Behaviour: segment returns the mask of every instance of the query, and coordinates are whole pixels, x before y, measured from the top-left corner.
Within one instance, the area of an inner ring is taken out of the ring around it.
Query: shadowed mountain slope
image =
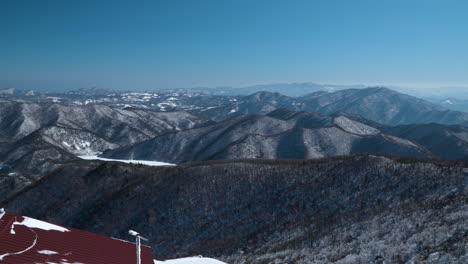
[[[359,116],[341,112],[333,114],[333,116],[344,116],[349,119],[366,125],[382,131],[384,133],[409,140],[424,147],[440,159],[451,160],[468,160],[468,127],[457,125],[443,125],[435,123],[423,124],[417,124],[393,126],[388,126],[367,120]]]
[[[389,127],[381,128],[381,130],[399,137],[405,138],[422,145],[427,149],[433,153],[436,153],[439,158],[450,160],[468,160],[468,127],[460,126],[448,126],[432,123],[431,124],[409,125],[405,125],[393,127]]]

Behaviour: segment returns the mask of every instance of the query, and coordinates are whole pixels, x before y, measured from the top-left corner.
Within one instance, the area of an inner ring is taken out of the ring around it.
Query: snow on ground
[[[226,263],[210,258],[204,258],[200,256],[201,257],[190,257],[177,259],[162,261],[154,260],[154,263],[157,264],[224,264]]]
[[[175,164],[168,163],[164,162],[155,161],[141,160],[130,160],[112,159],[99,157],[95,155],[90,155],[92,156],[77,156],[80,158],[86,160],[98,160],[107,161],[120,162],[134,164],[139,164],[153,166],[174,166]]]

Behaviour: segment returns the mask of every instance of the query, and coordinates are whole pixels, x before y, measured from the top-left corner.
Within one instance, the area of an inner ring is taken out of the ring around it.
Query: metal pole
[[[140,241],[140,237],[138,234],[137,239],[137,245],[136,243],[137,249],[137,264],[141,264],[141,258],[140,254],[141,255]]]
[[[129,230],[128,233],[129,234],[136,237],[136,250],[137,264],[141,264],[141,239],[145,240],[143,241],[148,241],[148,239],[144,237],[140,236],[141,235],[137,232],[132,230]]]

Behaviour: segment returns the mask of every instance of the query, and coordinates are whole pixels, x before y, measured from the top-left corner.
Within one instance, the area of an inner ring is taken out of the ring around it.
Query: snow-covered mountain
[[[243,115],[208,126],[163,134],[152,139],[128,146],[105,152],[104,157],[127,159],[158,160],[174,163],[180,163],[207,160],[251,158],[282,159],[287,158],[291,159],[316,158],[368,152],[375,152],[403,156],[428,157],[433,155],[423,147],[408,140],[383,133],[375,128],[342,115],[333,117],[304,112],[294,112],[284,109],[274,111],[267,115]]]
[[[277,159],[296,159],[326,157],[371,152],[401,156],[426,157],[454,160],[468,160],[468,127],[460,126],[451,126],[436,124],[417,124],[411,125],[389,126],[370,121],[358,116],[340,112],[328,116],[314,113],[284,109],[277,109],[265,115],[241,115],[230,119],[196,128],[166,133],[148,140],[129,146],[114,149],[104,152],[103,157],[119,159],[134,159],[163,161],[173,163],[181,163],[205,160],[236,159],[250,158]]]
[[[46,93],[29,96],[22,94],[0,94],[0,98],[19,101],[40,102],[56,102],[64,104],[81,106],[91,104],[106,105],[122,109],[136,109],[162,111],[186,110],[204,118],[219,121],[243,114],[265,114],[279,108],[285,108],[296,111],[318,112],[324,114],[331,114],[339,111],[362,116],[367,119],[384,124],[391,125],[422,123],[437,123],[451,125],[461,125],[468,126],[468,113],[456,111],[452,109],[463,110],[463,100],[447,99],[443,102],[429,102],[422,99],[404,94],[383,87],[343,89],[348,87],[331,87],[302,85],[298,84],[292,85],[280,84],[276,85],[256,86],[250,90],[246,90],[246,94],[235,94],[226,93],[222,95],[206,92],[202,89],[179,89],[154,92],[116,92],[99,89],[83,89],[75,92],[50,94]],[[297,87],[307,87],[307,93],[293,97],[275,92],[279,91],[288,94],[289,88]],[[275,87],[279,89],[269,89]]]
[[[184,111],[166,112],[160,112],[128,109],[127,110],[101,105],[71,106],[49,103],[0,102],[0,159],[3,163],[8,164],[14,169],[25,171],[35,174],[59,165],[63,161],[76,159],[78,155],[93,155],[106,150],[133,144],[150,139],[157,135],[171,131],[177,131],[195,127],[205,122],[201,119]]]

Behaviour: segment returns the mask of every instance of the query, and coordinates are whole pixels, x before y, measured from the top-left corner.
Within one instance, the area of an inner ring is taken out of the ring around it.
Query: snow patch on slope
[[[52,126],[43,130],[43,139],[49,143],[54,145],[71,153],[75,155],[94,155],[107,149],[113,149],[118,147],[118,145],[109,142],[91,133],[84,131],[72,129],[63,128],[63,127]]]
[[[351,133],[359,135],[373,135],[381,133],[378,129],[368,126],[359,122],[355,121],[343,116],[339,116],[339,117],[334,118],[334,124],[338,126],[344,130]]]
[[[154,264],[224,264],[226,263],[210,258],[204,258],[200,256],[201,257],[191,257],[176,259],[171,260],[161,261],[154,260]]]
[[[421,148],[412,142],[408,140],[400,138],[390,135],[384,135],[384,137],[396,143],[401,145],[405,145],[415,147],[419,149]]]
[[[453,135],[463,141],[468,142],[468,134],[464,132],[459,132],[461,133],[450,133]]]
[[[153,166],[174,166],[175,164],[168,163],[164,162],[155,161],[141,160],[126,160],[116,159],[102,158],[95,155],[92,155],[88,156],[77,156],[80,158],[86,160],[99,160],[103,161],[120,162],[134,164],[139,164]]]

